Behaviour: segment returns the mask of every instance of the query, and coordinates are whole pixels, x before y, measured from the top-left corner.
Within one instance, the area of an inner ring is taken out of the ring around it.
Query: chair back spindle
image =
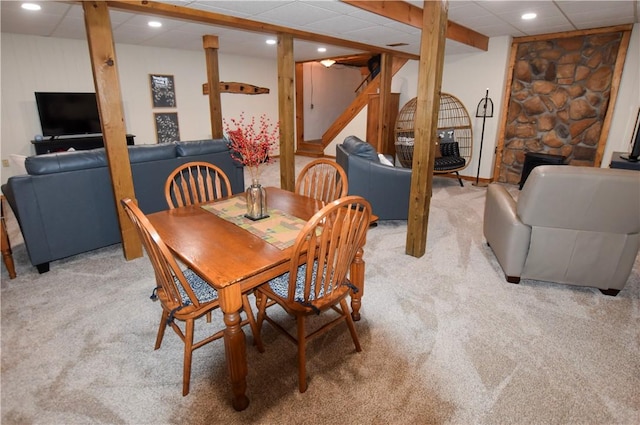
[[[167,179],[165,185],[165,197],[170,208],[175,208],[190,205],[196,205],[232,195],[230,180],[221,168],[206,162],[190,162],[182,165],[174,170]]]
[[[348,183],[346,174],[342,167],[334,161],[322,158],[313,161],[307,164],[301,171],[296,180],[295,188],[295,192],[299,194],[323,201],[327,203],[339,198],[347,195],[348,191]]]

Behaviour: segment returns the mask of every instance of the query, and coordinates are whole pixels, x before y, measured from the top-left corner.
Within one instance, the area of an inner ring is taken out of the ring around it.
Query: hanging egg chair
[[[472,144],[473,140],[470,115],[459,99],[449,93],[441,93],[440,98],[437,131],[438,140],[434,168],[434,173],[455,173],[461,186],[463,184],[458,172],[469,165],[472,153]],[[395,142],[396,154],[401,165],[406,168],[411,168],[413,156],[415,117],[417,98],[413,98],[403,106],[399,113],[396,121],[395,136]]]

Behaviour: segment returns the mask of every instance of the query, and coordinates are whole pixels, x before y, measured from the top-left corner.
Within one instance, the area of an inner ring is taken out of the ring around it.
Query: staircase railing
[[[372,73],[369,73],[363,80],[355,90],[354,92],[356,93],[360,93],[360,90],[367,84],[372,80],[373,80]]]
[[[368,83],[364,89],[360,91],[356,97],[340,116],[338,117],[322,136],[322,149],[326,148],[338,135],[368,103],[369,94],[375,94],[379,88],[380,84],[380,74],[378,74]],[[394,57],[392,65],[392,75],[396,74],[409,59]]]

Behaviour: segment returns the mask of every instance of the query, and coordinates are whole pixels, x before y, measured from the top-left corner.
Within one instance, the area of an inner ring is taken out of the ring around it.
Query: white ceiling
[[[225,1],[163,1],[163,2],[252,20],[387,48],[388,44],[407,43],[407,46],[392,49],[414,54],[419,54],[420,31],[415,28],[377,15],[338,1],[326,0],[307,1],[243,0]],[[586,29],[639,22],[640,0],[605,1],[517,0],[513,1],[491,0],[475,1],[449,0],[448,19],[490,37],[501,36],[523,36]],[[246,55],[269,58],[276,57],[276,47],[264,44],[268,35],[164,18],[153,18],[164,23],[160,29],[146,26],[151,17],[112,9],[110,14],[115,42],[119,43],[202,51],[202,35],[209,34],[218,35],[221,53]],[[83,12],[81,5],[52,1],[34,1],[43,7],[40,12],[31,12],[21,9],[21,1],[0,1],[1,32],[79,39],[85,39]],[[327,45],[327,53],[317,53],[318,43],[294,40],[294,55],[296,61],[308,60],[352,54],[361,52]],[[478,50],[447,39],[445,54],[470,53]],[[519,18],[525,12],[535,12],[538,16],[534,21],[524,21]],[[422,8],[423,1],[408,1],[414,5]]]

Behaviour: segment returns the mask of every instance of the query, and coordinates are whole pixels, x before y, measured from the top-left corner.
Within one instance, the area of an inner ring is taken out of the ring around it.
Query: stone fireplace
[[[624,31],[551,39],[539,39],[523,42],[514,41],[515,50],[508,108],[504,125],[504,137],[501,154],[498,158],[499,171],[498,181],[516,184],[520,181],[526,152],[537,152],[564,156],[568,165],[596,166],[597,155],[611,96],[619,49],[623,40]]]

